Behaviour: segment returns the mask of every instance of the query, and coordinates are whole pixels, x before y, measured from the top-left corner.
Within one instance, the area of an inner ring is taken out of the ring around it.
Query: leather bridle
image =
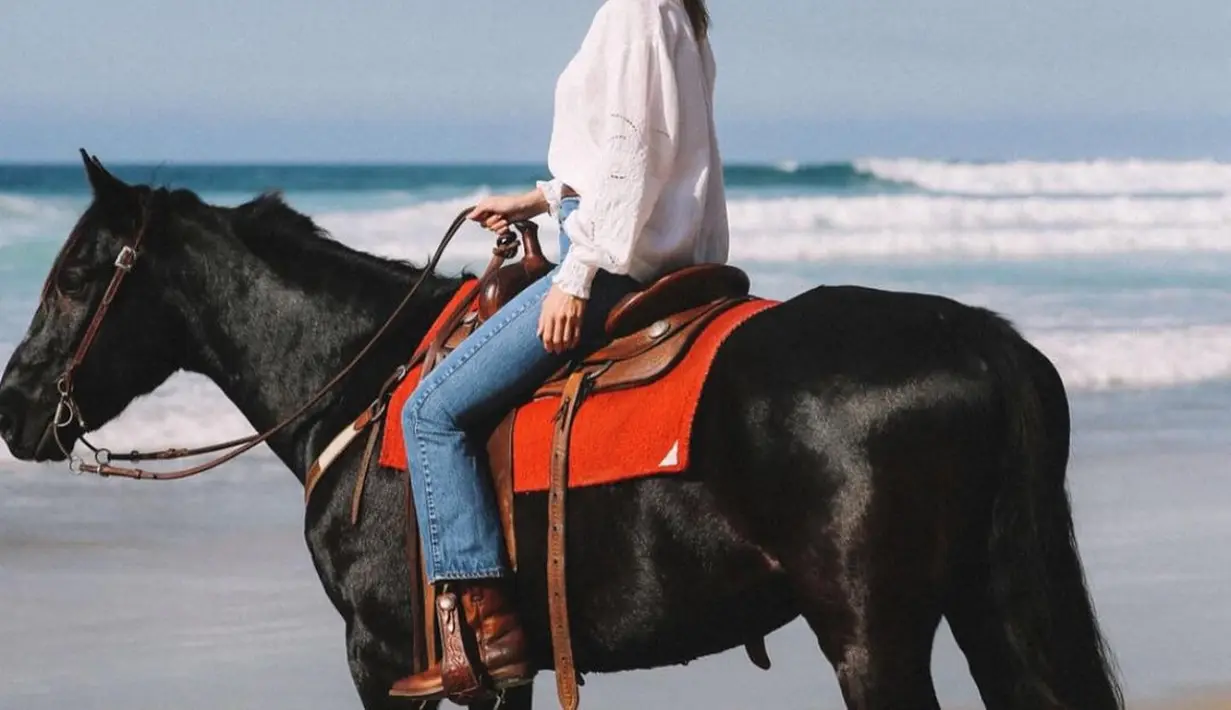
[[[132,243],[123,245],[114,262],[114,273],[70,361],[56,382],[59,398],[52,423],[55,442],[69,461],[71,470],[80,473],[87,472],[85,462],[75,455],[63,442],[60,435],[61,430],[77,422],[84,433],[86,427],[80,408],[73,398],[73,377],[91,348],[105,318],[123,282],[135,265],[147,232],[151,214],[150,201],[145,201],[143,205],[141,222]],[[95,453],[96,461],[100,466],[108,464],[107,450],[94,447],[82,435],[80,439]],[[58,286],[61,263],[51,275],[48,283]]]
[[[122,247],[114,263],[115,270],[105,292],[70,362],[56,383],[59,399],[52,424],[54,439],[74,473],[147,480],[178,480],[204,473],[234,459],[267,441],[307,412],[348,376],[392,325],[435,269],[445,250],[473,208],[467,207],[458,214],[441,240],[435,252],[403,299],[381,327],[361,350],[342,370],[296,411],[265,432],[209,446],[191,449],[173,448],[152,452],[113,453],[110,449],[95,446],[83,437],[87,427],[73,396],[74,375],[88,354],[124,280],[137,264],[151,220],[150,202],[146,201],[142,211],[142,220],[131,243]],[[200,465],[173,471],[154,472],[141,469],[115,466],[112,462],[168,461],[221,452],[228,452]],[[515,256],[518,249],[518,237],[510,231],[499,236],[493,251],[493,260],[480,281],[491,279],[502,262]],[[379,397],[367,409],[373,420],[383,414],[388,392],[427,354],[422,348],[409,363],[398,368],[385,384]],[[76,422],[82,432],[78,438],[94,453],[94,463],[88,463],[63,442],[60,432]],[[50,277],[58,283],[60,265]],[[518,223],[518,228],[524,230],[533,223]],[[475,297],[482,291],[481,287],[474,290]]]

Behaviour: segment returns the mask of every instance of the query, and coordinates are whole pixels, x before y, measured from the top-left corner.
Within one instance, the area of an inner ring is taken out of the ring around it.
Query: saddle
[[[720,313],[749,296],[751,280],[743,270],[727,264],[700,264],[679,269],[622,298],[610,312],[604,326],[609,342],[580,362],[565,366],[540,386],[531,399],[552,395],[562,398],[553,435],[548,498],[548,571],[549,616],[558,690],[562,708],[578,707],[577,675],[572,654],[567,607],[565,520],[571,431],[575,415],[588,395],[607,390],[637,387],[664,374],[679,361],[697,334]],[[495,255],[479,285],[477,308],[460,309],[430,344],[423,371],[425,375],[506,302],[555,266],[543,256],[534,222],[519,223],[525,255],[519,262],[502,266],[503,254]],[[512,435],[513,413],[503,419],[488,440],[487,450],[510,565],[517,570],[517,549],[513,507]],[[763,649],[748,649],[757,665],[765,654]]]
[[[728,264],[702,264],[679,269],[624,297],[611,311],[604,325],[608,343],[582,360],[564,366],[539,387],[531,399],[554,396],[560,400],[552,434],[548,497],[548,604],[557,684],[562,707],[573,709],[578,705],[578,686],[568,623],[565,546],[566,495],[569,485],[570,434],[576,414],[589,395],[605,391],[638,387],[662,377],[678,363],[705,326],[727,310],[749,299],[750,281],[745,272]],[[387,383],[377,403],[388,403],[389,392],[421,361],[421,379],[486,320],[528,285],[545,275],[555,266],[542,255],[536,224],[528,221],[517,224],[525,254],[517,263],[504,263],[516,255],[518,243],[512,232],[501,237],[486,270],[466,297],[455,300],[453,310],[442,317],[436,330],[407,368],[401,368]],[[517,549],[514,519],[513,436],[514,409],[495,427],[486,444],[509,562],[517,571]],[[364,477],[369,468],[384,404],[370,408],[330,446],[308,473],[307,496],[331,462],[365,429],[372,426],[353,500],[352,519],[357,521]],[[434,590],[424,577],[415,586],[423,590],[423,598],[412,605],[423,615],[426,640],[416,643],[416,664],[432,665],[438,659]],[[762,639],[748,644],[749,657],[761,668],[770,667]],[[419,540],[413,506],[409,506],[408,540]],[[422,564],[421,549],[407,551],[418,566]]]

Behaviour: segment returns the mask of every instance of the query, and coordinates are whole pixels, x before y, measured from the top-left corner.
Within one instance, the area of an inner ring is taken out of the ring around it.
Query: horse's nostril
[[[0,441],[3,441],[11,445],[13,440],[17,435],[19,416],[12,400],[12,391],[4,391],[0,393]]]
[[[9,444],[14,432],[16,421],[14,417],[10,416],[7,412],[0,410],[0,439]]]

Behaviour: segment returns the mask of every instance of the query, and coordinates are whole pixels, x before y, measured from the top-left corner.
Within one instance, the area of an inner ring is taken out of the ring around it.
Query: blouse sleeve
[[[660,17],[646,18],[654,13],[628,11],[608,19],[601,27],[588,89],[594,104],[581,109],[591,113],[601,148],[592,189],[564,223],[572,244],[553,281],[566,292],[587,299],[591,283],[598,269],[620,274],[628,273],[631,253],[666,184],[676,153],[680,111],[676,76]],[[641,5],[631,2],[623,7]]]
[[[537,181],[536,186],[543,195],[547,205],[549,217],[557,217],[562,204],[562,193],[565,186],[563,180],[556,178],[546,181]]]

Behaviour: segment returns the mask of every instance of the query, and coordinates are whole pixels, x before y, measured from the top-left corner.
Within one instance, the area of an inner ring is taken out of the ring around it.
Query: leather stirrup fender
[[[568,469],[569,437],[576,412],[584,396],[588,375],[584,372],[574,372],[567,380],[557,416],[553,440],[548,510],[548,566],[547,573],[551,635],[559,700],[563,710],[577,710],[579,703],[577,675],[573,656],[567,606],[567,594],[565,568],[565,502],[568,484]]]

